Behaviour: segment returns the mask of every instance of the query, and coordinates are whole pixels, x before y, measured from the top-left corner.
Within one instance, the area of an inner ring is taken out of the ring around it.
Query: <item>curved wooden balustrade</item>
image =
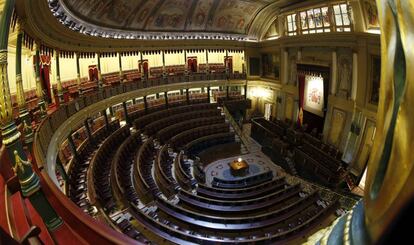
[[[204,86],[218,86],[223,81],[201,81],[199,82],[167,84],[159,87],[150,87],[144,88],[144,86],[136,83],[134,84],[118,85],[118,89],[105,88],[101,91],[90,93],[86,96],[78,98],[66,104],[62,105],[54,112],[46,117],[37,127],[33,147],[34,159],[40,170],[40,174],[42,187],[52,206],[68,226],[72,228],[80,237],[87,238],[96,243],[109,244],[131,244],[137,242],[96,221],[76,206],[59,188],[55,173],[57,153],[61,144],[67,137],[72,129],[78,128],[84,121],[88,117],[105,109],[110,105],[121,103],[127,100],[158,92]],[[243,87],[245,80],[234,80],[227,83]],[[146,84],[147,87],[152,84]]]

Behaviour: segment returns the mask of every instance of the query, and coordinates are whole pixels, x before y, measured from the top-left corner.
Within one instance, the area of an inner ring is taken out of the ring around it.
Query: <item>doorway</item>
[[[266,120],[271,120],[272,114],[273,105],[270,103],[265,103],[265,105],[264,116]]]

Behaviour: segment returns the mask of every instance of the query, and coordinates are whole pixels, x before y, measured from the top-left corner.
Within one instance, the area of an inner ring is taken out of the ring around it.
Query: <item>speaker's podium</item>
[[[241,158],[237,158],[239,159],[233,161],[229,163],[231,174],[234,176],[246,176],[249,172],[249,166],[247,162]]]

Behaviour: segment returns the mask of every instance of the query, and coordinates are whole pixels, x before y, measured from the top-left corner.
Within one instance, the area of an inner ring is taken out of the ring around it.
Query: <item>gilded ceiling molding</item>
[[[274,2],[263,9],[256,15],[248,31],[248,37],[257,39],[257,41],[262,41],[263,38],[270,27],[274,22],[277,18],[280,11],[279,7],[278,2]]]

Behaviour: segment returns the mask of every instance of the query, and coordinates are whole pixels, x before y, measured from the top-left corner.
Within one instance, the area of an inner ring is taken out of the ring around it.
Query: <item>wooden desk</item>
[[[247,162],[244,160],[240,159],[236,159],[230,163],[229,164],[231,172],[233,176],[243,176],[247,174],[249,170],[249,166]]]

